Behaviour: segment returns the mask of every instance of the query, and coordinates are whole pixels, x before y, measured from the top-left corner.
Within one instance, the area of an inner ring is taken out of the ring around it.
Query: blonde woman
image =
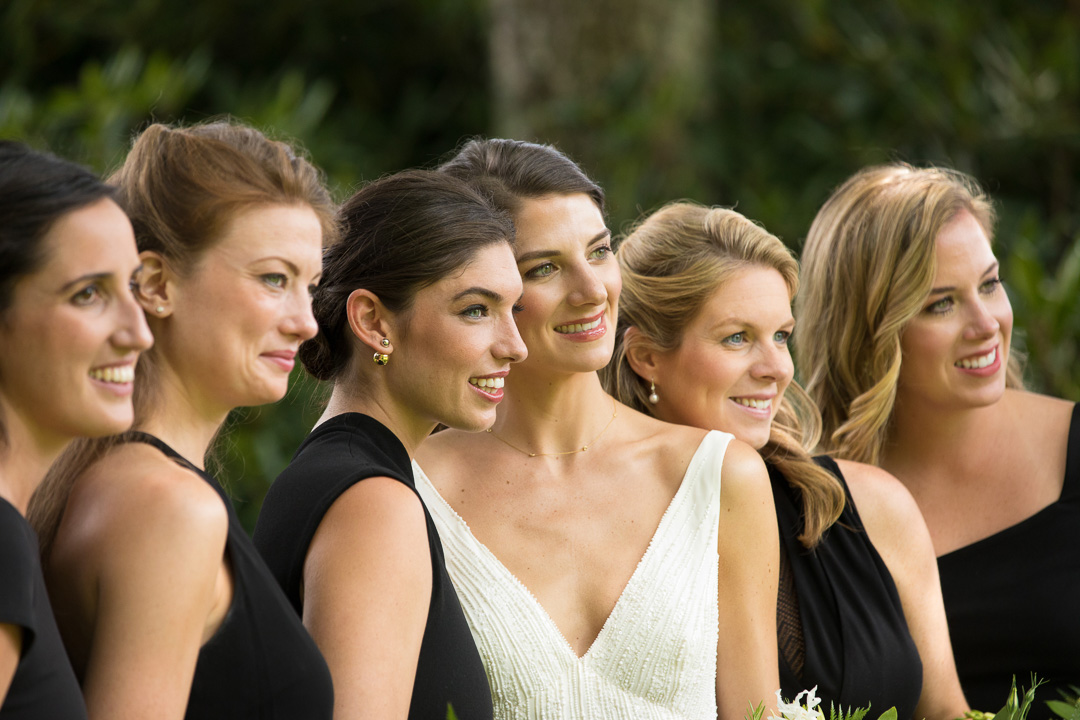
[[[668,421],[730,432],[760,451],[769,469],[781,538],[781,566],[777,621],[782,691],[788,697],[815,685],[826,705],[897,707],[900,717],[953,718],[967,710],[953,664],[930,540],[910,494],[893,478],[872,466],[807,454],[817,441],[819,422],[816,409],[795,382],[788,341],[795,324],[790,305],[798,287],[798,265],[780,240],[734,211],[679,202],[668,205],[644,220],[619,246],[618,256],[623,272],[623,303],[615,355],[604,376],[607,387],[630,406]]]
[[[840,457],[878,465],[902,480],[923,512],[937,556],[946,610],[961,682],[972,705],[992,711],[1003,703],[1012,675],[1026,679],[1031,671],[1050,682],[1049,698],[1055,689],[1080,682],[1080,618],[1075,599],[1080,593],[1080,434],[1073,403],[1024,391],[1011,345],[1012,313],[991,243],[994,221],[992,204],[972,179],[954,171],[897,164],[866,169],[846,181],[825,203],[811,227],[804,250],[804,292],[799,296],[799,364],[807,389],[823,410],[825,446]]]
[[[490,680],[496,718],[602,718],[607,719],[742,718],[748,704],[771,703],[777,684],[775,633],[777,537],[764,464],[752,449],[729,435],[663,423],[618,402],[603,390],[596,372],[607,364],[613,349],[621,281],[603,216],[603,192],[571,161],[552,147],[507,140],[470,141],[442,170],[480,186],[512,214],[516,229],[515,256],[524,289],[516,322],[529,354],[505,379],[506,394],[489,433],[440,432],[425,441],[417,456],[416,482],[435,518],[453,579]]]

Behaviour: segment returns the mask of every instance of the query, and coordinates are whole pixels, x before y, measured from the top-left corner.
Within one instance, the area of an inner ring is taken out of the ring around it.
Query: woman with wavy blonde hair
[[[815,405],[792,378],[793,366],[787,343],[794,326],[790,303],[798,288],[798,264],[780,240],[735,211],[676,201],[645,219],[622,243],[617,253],[623,274],[622,306],[615,354],[604,375],[606,387],[631,406],[667,421],[730,432],[759,450],[768,465],[781,537],[781,568],[777,618],[782,691],[789,696],[816,684],[821,698],[841,706],[897,707],[901,717],[951,718],[966,710],[952,661],[930,541],[910,494],[890,475],[864,464],[809,456],[818,439],[820,421]]]
[[[1033,671],[1056,687],[1080,681],[1080,657],[1071,649],[1080,643],[1080,620],[1072,600],[1080,591],[1080,556],[1074,534],[1080,519],[1080,428],[1073,403],[1023,392],[1018,360],[1011,351],[1012,313],[991,245],[995,210],[973,179],[952,170],[895,164],[861,170],[834,192],[815,218],[804,247],[804,291],[797,304],[801,321],[797,353],[806,387],[823,412],[824,447],[840,457],[875,464],[896,476],[912,493],[925,518],[936,555],[958,670],[967,697],[976,707],[994,709],[1007,694],[1011,677]]]

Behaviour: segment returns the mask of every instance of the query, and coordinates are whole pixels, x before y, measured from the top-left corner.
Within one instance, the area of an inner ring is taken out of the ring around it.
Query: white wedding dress
[[[713,430],[704,437],[689,465],[678,490],[661,519],[649,545],[596,639],[584,655],[578,658],[553,621],[529,590],[473,535],[465,522],[440,495],[418,464],[413,463],[416,485],[438,528],[448,568],[483,661],[491,687],[495,720],[631,719],[635,720],[714,719],[718,620],[717,594],[718,560],[717,548],[721,465],[731,435]]]

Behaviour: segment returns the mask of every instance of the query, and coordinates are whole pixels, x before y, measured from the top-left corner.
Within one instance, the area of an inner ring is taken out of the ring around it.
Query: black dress
[[[329,670],[316,645],[290,607],[242,526],[229,499],[215,479],[193,465],[156,437],[136,432],[132,439],[152,445],[178,464],[198,474],[218,492],[227,508],[228,518],[226,553],[233,579],[233,599],[229,610],[218,631],[200,648],[185,718],[189,720],[205,720],[219,718],[223,720],[330,720],[333,712],[333,690]]]
[[[343,492],[368,477],[388,477],[398,480],[416,492],[409,454],[395,435],[378,421],[357,412],[338,415],[314,429],[301,445],[291,463],[274,482],[265,499],[253,538],[298,614],[303,610],[300,592],[306,555],[311,541],[325,513]],[[433,576],[431,598],[408,715],[411,720],[445,720],[449,702],[460,720],[489,720],[492,716],[492,699],[483,666],[445,565],[443,550],[433,520],[424,506]]]
[[[826,717],[831,703],[842,709],[871,706],[870,718],[895,705],[900,720],[912,719],[922,690],[922,662],[911,637],[893,579],[867,535],[838,466],[828,457],[817,457],[814,461],[840,479],[847,501],[838,522],[829,529],[813,552],[806,549],[797,539],[803,528],[801,492],[790,485],[775,465],[768,465],[781,539],[781,561],[777,618],[781,688],[786,699],[815,685]]]
[[[22,644],[21,655],[7,693],[0,704],[0,720],[50,720],[85,719],[87,715],[79,685],[63,646],[49,602],[40,563],[37,536],[21,514],[7,501],[0,497],[0,622],[22,628]]]
[[[1060,699],[1057,689],[1080,684],[1080,416],[1079,404],[1072,410],[1064,483],[1059,500],[1012,527],[940,557],[938,562],[950,634],[961,685],[972,708],[995,712],[1004,705],[1013,674],[1019,686],[1027,686],[1032,672],[1049,683],[1037,691],[1038,700]]]

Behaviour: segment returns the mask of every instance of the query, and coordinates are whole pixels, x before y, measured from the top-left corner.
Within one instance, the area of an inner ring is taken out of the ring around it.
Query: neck
[[[395,403],[384,387],[377,387],[374,392],[366,393],[339,383],[335,385],[324,412],[318,421],[317,425],[331,418],[344,413],[353,412],[365,414],[380,422],[394,434],[406,449],[411,459],[421,443],[436,427],[436,423],[419,417]]]
[[[193,384],[186,383],[180,378],[169,372],[162,372],[154,396],[154,406],[145,419],[140,420],[133,429],[148,433],[161,439],[186,459],[201,469],[205,469],[205,457],[212,441],[227,417],[230,409],[214,407],[198,402],[189,389]]]
[[[49,468],[69,442],[71,438],[58,438],[42,433],[37,433],[31,428],[19,421],[18,416],[5,407],[2,415],[6,420],[4,431],[6,436],[0,446],[0,497],[6,500],[25,516],[31,496],[43,479]]]
[[[909,483],[917,483],[921,475],[932,475],[929,471],[935,468],[947,471],[952,478],[972,477],[964,468],[980,465],[985,459],[981,453],[957,451],[963,448],[985,447],[988,438],[995,436],[1001,429],[999,421],[1008,399],[1004,398],[991,405],[977,408],[954,409],[928,406],[924,403],[904,402],[902,397],[898,397],[893,416],[892,427],[882,452],[881,467]]]
[[[498,408],[497,419],[491,430],[498,438],[523,452],[541,454],[555,454],[574,451],[592,443],[606,430],[612,419],[615,402],[603,389],[596,371],[538,378],[513,372],[507,377],[505,398]]]

